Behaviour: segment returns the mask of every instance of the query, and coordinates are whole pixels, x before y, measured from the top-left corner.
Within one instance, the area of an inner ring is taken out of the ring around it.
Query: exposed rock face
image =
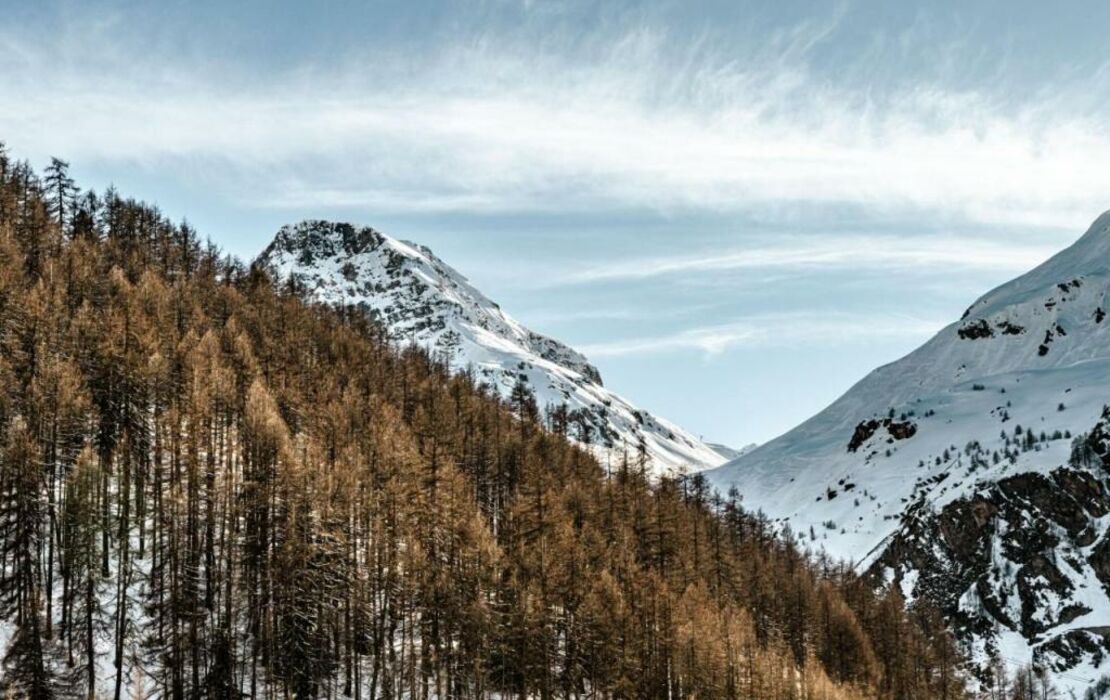
[[[634,405],[604,387],[599,371],[579,352],[554,339],[532,331],[515,320],[425,247],[397,240],[368,227],[325,221],[308,221],[282,228],[257,260],[285,282],[326,304],[358,307],[377,320],[395,343],[420,345],[458,371],[469,371],[507,398],[520,380],[534,393],[539,409],[567,409],[560,419],[567,421],[570,436],[591,447],[603,459],[637,458],[642,449],[657,474],[683,467],[698,470],[724,463],[726,457],[685,430]]]
[[[1091,431],[1086,440],[1081,443],[1073,453],[1073,459],[1088,462],[1097,460],[1105,472],[1110,473],[1110,408],[1104,408],[1100,420]],[[1074,454],[1077,450],[1081,454]]]
[[[985,319],[978,319],[959,328],[957,332],[960,338],[972,340],[993,337],[994,331]]]
[[[888,436],[887,443],[910,438],[916,433],[916,425],[910,421],[896,421],[890,418],[879,420],[871,419],[858,424],[848,445],[848,451],[855,452],[881,429],[885,429]]]
[[[977,319],[963,325],[957,329],[958,337],[965,340],[974,340],[994,337],[996,330],[1003,335],[1019,335],[1025,332],[1025,328],[1006,319],[996,321],[993,326],[986,319]]]
[[[1090,637],[1082,633],[1090,622],[1076,623],[1093,613],[1093,599],[1104,597],[1087,590],[1094,585],[1110,586],[1110,529],[1102,520],[1110,511],[1110,494],[1101,478],[1083,467],[1061,466],[1048,473],[1028,472],[1012,475],[934,511],[923,498],[908,509],[900,527],[869,569],[875,576],[892,578],[903,586],[905,594],[927,598],[942,610],[968,644],[982,644],[988,653],[1000,653],[1007,633],[1032,642],[1035,662],[1058,672],[1095,660],[1089,657]],[[1097,635],[1100,650],[1104,637]]]
[[[1091,673],[1100,669],[1110,654],[1110,625],[1103,623],[1110,606],[1110,474],[1105,465],[1110,409],[1106,409],[1089,433],[1074,439],[1069,464],[1046,471],[1023,471],[992,482],[983,482],[977,490],[934,509],[924,492],[906,509],[899,526],[868,570],[873,576],[900,584],[907,596],[924,597],[943,611],[967,645],[981,650],[985,656],[1003,654],[1017,638],[1029,644],[1034,665],[1052,672]]]

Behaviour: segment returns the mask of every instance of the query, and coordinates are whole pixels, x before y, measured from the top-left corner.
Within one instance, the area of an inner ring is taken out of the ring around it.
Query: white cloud
[[[641,279],[670,275],[725,271],[793,269],[797,270],[828,269],[854,270],[879,269],[892,272],[943,269],[1018,271],[1031,268],[1055,253],[1056,247],[990,239],[943,236],[843,235],[801,235],[747,248],[689,255],[620,260],[588,268],[564,277],[558,283],[583,283]]]
[[[729,323],[682,330],[674,333],[652,336],[645,336],[578,347],[591,358],[613,357],[693,350],[712,356],[737,347],[784,348],[816,343],[837,347],[850,344],[863,337],[869,342],[888,338],[923,339],[943,327],[944,323],[899,315],[873,316],[832,312],[822,313],[806,312],[755,315],[735,320]]]
[[[984,95],[923,86],[874,102],[814,80],[793,57],[809,44],[788,36],[781,55],[743,66],[692,54],[686,66],[654,58],[665,37],[644,30],[630,32],[594,64],[512,46],[447,48],[415,69],[386,54],[337,65],[304,67],[294,73],[246,81],[231,67],[178,65],[166,59],[120,55],[85,65],[72,59],[58,66],[50,48],[8,36],[0,45],[0,133],[17,152],[40,158],[52,153],[78,161],[131,161],[205,177],[238,201],[272,208],[353,207],[391,211],[552,211],[606,207],[691,208],[730,211],[767,203],[855,203],[875,209],[908,208],[940,211],[979,221],[1079,227],[1108,205],[1110,135],[1100,120],[1062,111],[1068,102],[1053,95],[1019,108],[1002,108]],[[65,55],[81,55],[72,45]]]

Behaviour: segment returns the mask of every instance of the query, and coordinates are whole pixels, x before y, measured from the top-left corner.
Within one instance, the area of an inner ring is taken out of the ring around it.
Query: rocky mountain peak
[[[271,258],[280,254],[295,255],[301,265],[313,265],[318,260],[343,256],[353,256],[378,249],[385,241],[385,237],[370,227],[356,227],[349,223],[320,220],[306,220],[297,224],[282,226],[271,243],[261,255],[265,258]]]
[[[606,459],[617,460],[643,453],[658,473],[680,468],[697,470],[722,464],[727,456],[680,428],[637,407],[604,387],[599,370],[583,355],[560,341],[526,328],[426,247],[398,240],[370,228],[345,223],[313,220],[283,227],[258,259],[280,279],[290,280],[321,303],[358,307],[382,324],[397,343],[417,343],[458,371],[468,371],[507,397],[521,381],[532,391],[541,410],[561,411],[559,420],[569,423],[568,433]]]

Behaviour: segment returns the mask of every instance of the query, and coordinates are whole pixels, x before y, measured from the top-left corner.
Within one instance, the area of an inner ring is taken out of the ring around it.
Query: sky
[[[520,321],[586,352],[613,390],[707,438],[736,446],[768,440],[820,410],[871,369],[904,355],[958,316],[976,297],[1068,245],[1110,204],[1110,64],[1104,36],[1110,5],[1098,2],[933,2],[557,1],[259,2],[0,2],[0,137],[12,153],[42,168],[52,155],[68,160],[80,185],[152,201],[242,259],[256,256],[282,224],[315,217],[353,221],[429,246]]]

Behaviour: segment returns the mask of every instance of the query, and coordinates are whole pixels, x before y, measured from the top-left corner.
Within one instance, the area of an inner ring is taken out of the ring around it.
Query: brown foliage
[[[169,223],[153,208],[109,194],[103,198],[80,196],[69,222],[47,218],[42,188],[26,166],[6,162],[0,178],[0,466],[3,617],[17,624],[20,654],[9,656],[8,684],[21,692],[69,685],[121,695],[134,675],[151,691],[170,696],[263,696],[280,689],[300,697],[345,693],[357,697],[480,697],[496,692],[524,697],[920,698],[959,693],[956,654],[931,640],[896,596],[877,596],[845,569],[814,562],[737,502],[711,495],[699,478],[651,483],[626,463],[610,476],[586,452],[539,425],[526,396],[505,404],[417,351],[391,348],[375,326],[352,311],[311,306],[255,270],[202,246],[190,229]],[[82,643],[102,630],[100,651],[115,663],[111,677],[100,679]]]

